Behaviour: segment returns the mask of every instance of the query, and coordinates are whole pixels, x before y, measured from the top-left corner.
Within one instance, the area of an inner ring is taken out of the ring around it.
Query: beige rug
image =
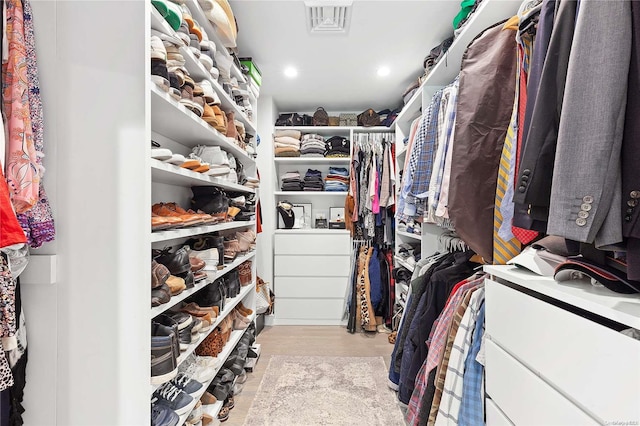
[[[300,426],[333,425],[377,425],[392,426],[405,424],[394,394],[387,386],[387,370],[382,357],[343,357],[273,356],[270,360],[252,405],[246,418],[245,426]]]

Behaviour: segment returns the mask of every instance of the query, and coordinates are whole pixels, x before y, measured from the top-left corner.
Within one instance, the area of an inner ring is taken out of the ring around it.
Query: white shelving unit
[[[422,238],[423,237],[419,234],[416,234],[403,231],[396,231],[397,235],[408,238],[416,240],[421,240]]]
[[[345,197],[349,192],[335,191],[275,191],[273,195],[280,196],[298,196],[323,197],[336,196],[340,196]]]
[[[349,165],[351,160],[350,157],[340,158],[329,158],[311,157],[307,158],[303,157],[296,157],[292,158],[284,157],[275,157],[274,161],[276,164],[285,165],[329,165],[344,166]]]
[[[247,176],[257,176],[256,161],[232,140],[216,130],[152,83],[147,83],[149,88],[151,139],[170,149],[175,153],[186,154],[196,145],[218,146],[223,150],[235,156],[242,165]],[[258,196],[258,191],[217,177],[212,177],[153,159],[148,160],[153,202],[162,201],[174,201],[186,208],[193,186],[212,186],[228,191]],[[240,302],[255,311],[256,251],[237,256],[235,260],[214,271],[207,271],[207,279],[175,296],[167,303],[151,309],[148,314],[151,319],[177,306],[190,296],[204,289],[216,280],[233,271],[242,263],[252,260],[252,275],[255,279],[248,285],[243,287],[236,297],[227,299],[224,308],[206,333],[201,333],[197,341],[188,346],[187,350],[182,352],[177,361],[180,366],[232,311]],[[167,245],[180,246],[188,238],[215,232],[239,230],[250,228],[255,230],[256,220],[227,222],[219,224],[153,232],[149,231],[149,250]],[[221,101],[221,109],[226,112],[232,111],[237,119],[243,123],[248,134],[257,135],[256,126],[210,74],[189,49],[181,47],[180,51],[185,59],[185,66],[192,78],[197,82],[205,79],[210,81]],[[211,40],[215,42],[219,51],[229,55],[220,42],[212,25],[208,22],[196,0],[186,0],[187,4],[193,15]],[[150,27],[168,34],[176,35],[154,7],[150,7]],[[231,337],[218,357],[224,363],[243,335],[245,330],[232,331]],[[210,381],[204,384],[200,395],[196,395],[189,411],[180,417],[180,426],[184,423],[193,407],[209,385]],[[238,79],[239,84],[246,84],[245,80],[237,66],[233,65],[230,73]],[[222,406],[221,402],[214,405],[214,418]],[[253,116],[256,117],[256,100],[253,99]],[[152,393],[158,386],[151,386]],[[255,320],[255,312],[250,319]]]
[[[409,263],[400,257],[401,256],[395,255],[394,258],[397,264],[407,269],[412,272],[414,271],[415,267],[416,266]]]

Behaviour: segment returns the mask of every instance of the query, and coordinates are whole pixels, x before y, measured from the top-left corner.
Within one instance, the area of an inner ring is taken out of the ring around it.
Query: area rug
[[[387,370],[382,357],[349,357],[273,356],[270,360],[251,407],[245,421],[245,426],[278,426],[371,425],[399,426],[405,424],[394,394],[387,386]]]

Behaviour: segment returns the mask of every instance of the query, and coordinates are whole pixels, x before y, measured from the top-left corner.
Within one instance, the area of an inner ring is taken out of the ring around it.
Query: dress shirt
[[[441,193],[435,211],[435,217],[448,218],[447,203],[448,205],[449,187],[452,159],[452,155],[454,139],[454,132],[457,103],[457,95],[458,81],[457,77],[453,84],[452,93],[447,107],[446,118],[447,136],[443,175],[442,176]]]
[[[404,214],[407,197],[409,196],[412,180],[410,168],[410,158],[414,155],[413,147],[418,128],[423,119],[424,114],[413,121],[411,127],[408,145],[407,146],[407,153],[405,156],[405,161],[403,167],[403,175],[400,184],[401,184],[398,196],[396,215],[399,220],[406,221],[412,217]]]
[[[484,287],[474,292],[471,298],[469,306],[465,312],[457,332],[452,349],[447,371],[443,392],[435,424],[436,426],[443,425],[457,425],[462,397],[465,360],[469,351],[471,346],[471,342],[477,318],[484,301]]]
[[[472,339],[472,345],[465,361],[462,398],[458,420],[459,426],[475,426],[484,422],[484,394],[482,385],[484,370],[484,361],[478,356],[484,339],[485,304],[481,305]]]

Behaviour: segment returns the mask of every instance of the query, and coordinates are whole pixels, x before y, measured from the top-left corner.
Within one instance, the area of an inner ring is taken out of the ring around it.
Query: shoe
[[[175,203],[170,203],[166,205],[163,203],[157,203],[152,206],[152,212],[158,216],[165,217],[176,217],[182,219],[182,226],[190,226],[197,225],[203,223],[203,219],[196,215],[185,214],[176,212],[167,206],[175,206]],[[171,272],[175,275],[177,273]]]
[[[225,403],[226,404],[228,404],[229,410],[233,409],[235,407],[234,396],[232,395],[230,395]]]
[[[160,287],[165,284],[170,274],[169,270],[165,266],[160,264],[154,260],[152,260],[151,271],[151,287],[152,289]]]
[[[203,405],[211,405],[216,403],[217,401],[217,399],[211,393],[207,392],[205,392],[200,399]]]
[[[238,269],[240,285],[244,287],[252,283],[252,273],[251,269],[252,269],[251,261],[247,261],[240,265],[239,265]]]
[[[203,329],[207,328],[207,324],[210,326],[212,323],[213,318],[215,318],[215,312],[211,309],[207,309],[201,307],[195,303],[190,303],[186,305],[181,309],[184,312],[188,313],[193,316],[197,317],[206,323],[203,324]]]
[[[241,252],[247,252],[255,249],[256,244],[255,243],[255,236],[253,231],[249,230],[245,232],[236,232],[236,237],[238,240],[240,247]]]
[[[237,207],[244,207],[246,203],[246,196],[242,195],[234,198],[230,198],[229,202],[231,203],[229,204]]]
[[[167,279],[166,283],[170,290],[171,295],[174,296],[178,295],[187,288],[186,284],[184,279],[173,275],[172,275]]]
[[[186,421],[187,426],[188,425],[194,425],[201,421],[202,417],[204,413],[203,412],[202,403],[198,400],[197,402],[193,409],[189,415]]]
[[[218,176],[227,175],[230,171],[228,158],[225,152],[221,150],[221,148],[217,146],[196,146],[193,150],[201,159],[209,164],[209,171],[204,174],[211,176]],[[214,127],[216,122],[208,123]]]
[[[151,153],[151,157],[158,160],[163,161],[167,160],[172,158],[173,154],[172,153],[169,149],[163,148],[152,148]]]
[[[216,117],[218,125],[214,127],[215,129],[216,130],[226,136],[227,126],[226,117],[218,105],[212,105],[212,108]]]
[[[165,160],[165,162],[173,165],[179,166],[185,162],[186,160],[184,156],[180,154],[173,154],[171,158],[167,160]]]
[[[204,108],[205,102],[203,97],[203,93],[202,89],[198,84],[194,84],[194,88],[193,93],[194,101],[196,105],[196,114],[200,117],[202,117],[204,112]]]
[[[180,26],[182,22],[182,12],[179,6],[172,2],[167,0],[152,0],[151,2],[158,11],[165,19],[169,24],[174,31],[177,31]]]
[[[210,356],[195,356],[195,361],[193,362],[201,368],[209,368],[218,371],[221,366],[222,366],[222,362],[219,358]]]
[[[175,348],[175,335],[174,330],[170,327],[155,323],[152,326],[151,349],[151,384],[156,385],[160,385],[173,379],[178,374],[177,359]]]
[[[204,265],[202,269],[206,271],[216,271],[218,263],[218,251],[215,247],[210,249],[202,250],[201,251],[193,250],[191,251],[191,255],[190,262],[192,258],[193,259],[198,259],[203,261]]]
[[[179,81],[178,77],[176,73],[170,70],[168,74],[169,76],[170,88],[169,93],[174,100],[178,102],[180,101],[181,97],[181,93]]]
[[[190,257],[189,259],[191,267],[191,271],[195,273],[203,269],[206,265],[206,263],[202,260],[196,257]]]
[[[171,381],[164,384],[153,393],[152,400],[152,404],[158,404],[166,406],[174,411],[176,414],[181,415],[186,414],[189,410],[189,406],[194,398],[174,385]]]
[[[152,220],[151,218],[152,231],[156,231],[175,228],[179,228],[184,226],[184,221],[177,217],[173,217],[159,216],[152,212]]]
[[[229,409],[226,405],[222,407],[217,417],[220,422],[224,422],[228,420],[229,416]]]
[[[236,383],[243,384],[245,383],[248,377],[246,371],[243,371],[243,373],[236,377]]]
[[[163,264],[168,268],[172,275],[180,276],[189,272],[191,268],[188,251],[185,247],[181,247],[172,253],[168,247],[162,250],[153,250],[152,253],[153,258],[159,263]]]
[[[168,316],[176,322],[178,326],[179,331],[183,330],[189,327],[193,322],[193,317],[187,313],[181,312],[177,312],[173,313],[169,313]]]
[[[234,331],[235,330],[245,330],[249,326],[250,322],[245,322],[249,320],[241,314],[236,310],[235,310],[229,315],[232,315],[234,319],[233,324]]]
[[[226,112],[227,126],[226,136],[229,138],[233,139],[235,141],[238,135],[237,132],[235,125],[235,116],[233,111],[228,111],[230,112]]]
[[[169,77],[167,68],[165,60],[157,59],[152,59],[151,64],[151,80],[160,88],[165,92],[169,92],[170,86]]]
[[[163,42],[159,37],[152,35],[150,38],[150,52],[151,59],[161,60],[166,62],[167,58],[167,52]]]
[[[195,169],[201,166],[202,164],[202,160],[196,155],[192,153],[186,158],[186,159],[184,163],[180,165],[180,167],[188,169]]]
[[[200,116],[202,116],[202,111],[198,114],[196,111],[198,110],[198,106],[195,102],[193,97],[194,81],[187,75],[185,78],[185,82],[181,89],[181,95],[182,99],[179,102],[187,108],[195,113]]]
[[[169,210],[176,213],[182,217],[188,217],[192,219],[198,219],[198,223],[191,223],[193,224],[197,224],[199,225],[204,223],[210,219],[210,215],[205,214],[191,213],[185,210],[180,206],[176,203],[164,203],[164,206]]]
[[[186,368],[185,373],[194,380],[195,380],[201,383],[206,383],[211,381],[215,377],[217,370],[213,368],[209,367],[205,367],[201,366],[194,362],[192,363]]]
[[[245,307],[242,302],[239,302],[237,306],[237,308],[244,316],[248,317],[252,315],[253,314],[253,310]]]
[[[212,424],[214,420],[214,418],[210,415],[206,413],[204,413],[201,422],[202,420],[202,426],[207,426]]]
[[[190,395],[194,395],[198,393],[202,389],[203,385],[199,382],[194,380],[184,373],[179,373],[170,383]]]
[[[225,262],[231,262],[235,260],[239,251],[239,245],[238,240],[234,239],[230,240],[224,240],[224,252]]]
[[[194,325],[193,320],[189,325],[179,331],[179,335],[180,351],[186,351],[189,347],[189,346],[197,341],[198,337],[197,332],[195,336],[193,335],[192,330]]]
[[[151,426],[177,426],[180,418],[175,412],[168,407],[164,405],[160,404],[152,404],[151,409]]]
[[[151,290],[151,303],[152,307],[156,307],[169,302],[171,298],[171,291],[169,286],[166,283],[157,288]]]
[[[193,318],[193,327],[191,331],[192,333],[192,335],[197,335],[201,332],[202,332],[203,323],[205,323],[200,319],[195,317],[191,317]]]
[[[241,209],[237,207],[233,206],[232,206],[228,208],[227,219],[228,221],[232,221],[235,216],[237,216],[241,211]]]

